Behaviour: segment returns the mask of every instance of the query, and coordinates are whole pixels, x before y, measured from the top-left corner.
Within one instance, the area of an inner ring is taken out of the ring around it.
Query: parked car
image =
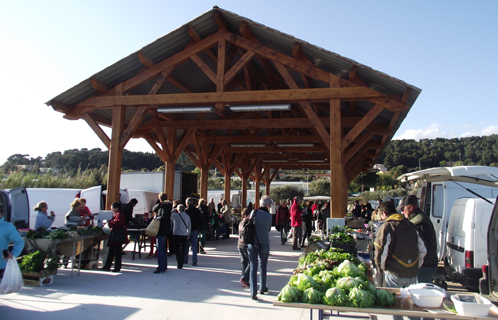
[[[447,237],[446,241],[447,247],[446,255],[444,259],[445,271],[447,277],[454,282],[460,283],[466,288],[471,291],[478,291],[479,287],[479,280],[482,276],[482,265],[487,264],[487,237],[488,227],[495,199],[491,198],[486,200],[478,198],[458,199],[453,206],[448,226]]]

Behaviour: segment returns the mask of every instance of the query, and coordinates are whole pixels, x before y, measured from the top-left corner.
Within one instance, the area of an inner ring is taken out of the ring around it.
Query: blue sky
[[[17,153],[44,157],[47,153],[75,148],[106,148],[83,120],[71,121],[63,119],[61,114],[44,105],[45,102],[117,61],[168,33],[207,11],[215,5],[363,64],[421,88],[422,92],[396,134],[395,138],[416,139],[442,137],[446,138],[498,134],[497,106],[498,70],[498,1],[384,1],[334,0],[312,1],[199,1],[4,1],[0,2],[0,92],[2,97],[0,134],[5,138],[0,153],[0,164],[11,155]],[[133,139],[125,148],[135,151],[153,151],[146,142]]]

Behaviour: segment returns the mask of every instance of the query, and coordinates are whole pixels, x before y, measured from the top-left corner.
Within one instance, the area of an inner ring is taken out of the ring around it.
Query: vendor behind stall
[[[76,198],[77,199],[74,199],[70,206],[71,206],[72,210],[68,211],[68,212],[65,216],[66,222],[67,224],[70,220],[70,217],[80,217],[80,212],[78,211],[82,208],[80,199]]]
[[[4,214],[4,209],[2,204],[0,204],[0,250],[4,253],[3,258],[0,258],[0,278],[2,278],[6,265],[8,259],[17,258],[23,249],[24,247],[24,242],[18,231],[16,229],[13,224],[5,221],[3,216]],[[12,241],[14,245],[11,251],[9,251],[9,245]]]
[[[36,218],[35,226],[35,230],[41,226],[42,226],[47,229],[50,228],[54,221],[55,217],[54,211],[50,211],[50,215],[49,217],[47,213],[48,209],[48,205],[45,201],[40,201],[33,209],[33,210],[38,212]]]

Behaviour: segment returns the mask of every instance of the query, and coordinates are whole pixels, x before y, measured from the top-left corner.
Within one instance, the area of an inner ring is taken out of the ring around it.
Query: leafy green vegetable
[[[316,275],[314,275],[313,278],[316,282],[317,284],[313,287],[316,289],[323,292],[327,291],[330,287],[323,281],[321,276],[318,274]]]
[[[338,267],[338,271],[341,275],[349,277],[356,277],[364,273],[365,272],[361,272],[359,268],[350,261],[348,260],[343,261]]]
[[[345,277],[340,279],[336,281],[336,287],[343,289],[347,294],[348,292],[354,288],[358,287],[361,284],[355,278],[349,277]]]
[[[301,298],[302,294],[302,292],[295,288],[287,284],[281,291],[277,297],[277,300],[280,301],[287,303],[295,302],[299,302]]]
[[[303,292],[302,301],[302,302],[306,303],[315,304],[320,304],[322,303],[322,299],[325,293],[314,288],[308,288]]]
[[[349,294],[349,299],[351,306],[359,308],[369,308],[374,306],[375,302],[375,296],[371,293],[367,291],[359,289],[360,288],[352,288]]]
[[[332,306],[346,306],[349,304],[349,300],[342,289],[338,288],[331,288],[326,291],[325,295],[322,300],[323,303]]]
[[[316,282],[312,277],[302,273],[297,276],[297,280],[296,285],[297,283],[297,289],[301,290],[299,291],[304,291],[309,288],[316,286],[317,284]]]
[[[37,272],[41,271],[44,267],[45,255],[43,254],[39,251],[35,251],[35,252],[25,255],[22,260],[20,267],[22,272]]]
[[[57,229],[57,230],[51,232],[47,237],[48,238],[52,240],[59,239],[64,239],[68,238],[68,233],[61,229]]]
[[[375,291],[375,305],[382,307],[387,306],[392,306],[396,303],[395,294],[391,294],[389,291],[382,289],[378,289],[376,290]]]

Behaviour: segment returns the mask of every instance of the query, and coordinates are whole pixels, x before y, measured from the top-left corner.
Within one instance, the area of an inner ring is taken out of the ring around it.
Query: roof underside
[[[99,72],[50,100],[47,104],[68,115],[72,113],[73,108],[90,98],[104,95],[91,80],[96,80],[106,85],[106,89],[112,89],[117,85],[133,78],[151,67],[138,58],[141,54],[149,58],[153,63],[157,64],[183,51],[193,43],[193,37],[189,30],[194,30],[200,39],[206,39],[220,30],[218,14],[226,23],[226,30],[234,35],[247,38],[247,34],[240,33],[241,25],[247,24],[255,39],[264,47],[290,57],[296,57],[295,52],[296,44],[300,44],[305,58],[310,61],[313,67],[351,81],[359,82],[351,78],[352,69],[356,72],[355,79],[361,79],[361,85],[378,92],[397,101],[401,101],[407,107],[397,113],[386,108],[376,115],[373,121],[377,126],[369,140],[372,141],[370,157],[372,163],[394,134],[422,90],[402,81],[329,51],[219,8],[215,7],[211,10]],[[302,109],[297,101],[292,101],[292,108],[290,112],[267,112],[235,113],[226,108],[217,113],[195,114],[191,113],[160,115],[163,132],[158,132],[150,125],[153,121],[152,112],[145,113],[133,137],[141,137],[145,132],[156,138],[163,133],[168,140],[168,125],[181,120],[206,120],[213,121],[227,119],[277,119],[306,118],[307,114]],[[217,86],[199,66],[194,60],[188,58],[176,65],[168,80],[157,92],[156,95],[217,92]],[[307,126],[303,127],[274,127],[253,129],[245,127],[221,127],[215,128],[196,127],[199,137],[246,136],[250,137],[293,136],[305,136],[316,137],[316,128]],[[289,88],[272,61],[257,54],[247,65],[252,80],[252,91],[269,90],[280,90]],[[341,100],[341,116],[363,118],[375,105],[371,100],[357,100],[353,101]],[[329,83],[307,76],[292,68],[288,68],[289,73],[299,88],[329,88]],[[216,75],[217,69],[218,46],[216,44],[207,50],[196,53],[201,60]],[[111,126],[113,107],[92,108],[88,113],[100,125]],[[232,81],[225,86],[224,92],[247,92],[248,84],[244,82],[244,67],[237,73]],[[158,78],[154,77],[125,92],[126,96],[148,95]],[[227,63],[225,72],[238,62],[247,50],[230,43],[227,46],[227,56],[232,55]],[[312,105],[319,119],[330,117],[329,101],[313,101]],[[131,122],[139,106],[127,106],[124,121],[126,127]],[[330,154],[324,148],[322,152],[313,151],[303,154],[322,159],[327,163]],[[343,120],[343,138],[356,124]],[[176,138],[181,138],[189,128],[176,127]],[[251,154],[270,160],[267,152],[256,152]],[[190,143],[185,146],[195,155],[194,145]],[[367,128],[357,136],[356,140],[369,133]],[[276,148],[271,154],[277,156],[283,153]],[[302,162],[296,162],[295,168],[303,168]],[[189,106],[209,105],[213,104],[193,103]],[[55,105],[66,106],[63,110]],[[328,131],[330,124],[324,124]],[[324,145],[318,141],[315,146]],[[304,142],[302,138],[296,141]],[[271,143],[267,147],[273,147]]]

